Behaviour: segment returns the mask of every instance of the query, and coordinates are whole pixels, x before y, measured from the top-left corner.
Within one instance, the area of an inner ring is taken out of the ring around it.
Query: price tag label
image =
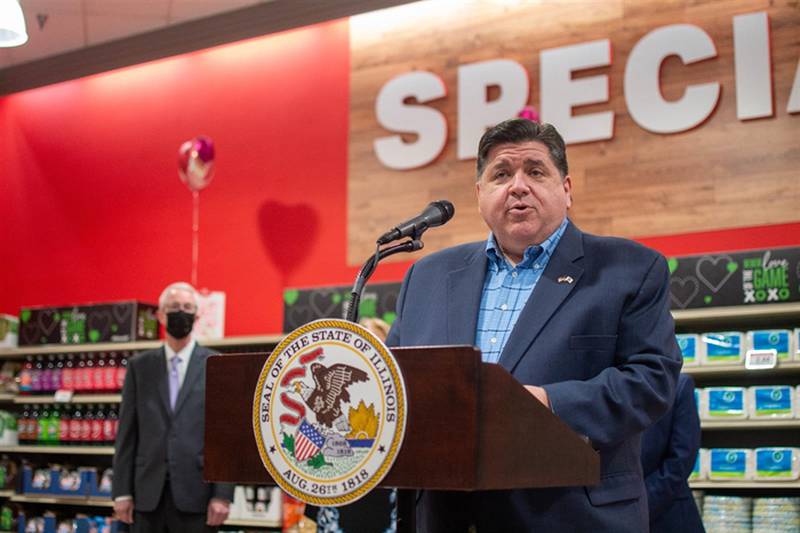
[[[72,399],[73,395],[73,391],[69,390],[57,390],[54,396],[54,402],[59,403],[70,403]]]
[[[771,369],[776,367],[778,361],[777,354],[777,350],[773,349],[769,349],[765,350],[749,350],[746,354],[745,367],[750,370],[756,370]]]

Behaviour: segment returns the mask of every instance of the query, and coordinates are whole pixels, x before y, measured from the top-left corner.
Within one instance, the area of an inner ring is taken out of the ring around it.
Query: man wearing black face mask
[[[215,353],[197,344],[191,334],[198,308],[197,293],[190,284],[179,282],[166,287],[159,300],[158,320],[166,329],[165,345],[161,348],[140,353],[130,360],[123,390],[118,433],[115,445],[113,489],[115,517],[131,525],[134,532],[198,532],[215,531],[227,518],[234,485],[205,483],[202,477],[204,432],[205,373],[206,359]]]

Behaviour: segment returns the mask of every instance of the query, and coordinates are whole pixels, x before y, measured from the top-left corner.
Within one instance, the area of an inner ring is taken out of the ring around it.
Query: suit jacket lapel
[[[466,265],[448,273],[447,280],[447,343],[473,345],[475,338],[478,313],[486,270],[487,258],[484,250],[486,245],[479,245],[465,256]]]
[[[512,372],[546,324],[578,283],[584,269],[574,262],[583,256],[582,234],[570,221],[567,226],[542,275],[520,314],[499,360],[500,364],[510,372]],[[558,281],[563,276],[572,277],[572,282]]]
[[[158,391],[165,413],[169,416],[171,409],[169,403],[169,385],[168,380],[169,378],[167,369],[166,354],[164,347],[162,346],[157,352],[155,357],[152,362],[152,373],[155,378],[154,380],[157,384]]]
[[[184,380],[181,386],[177,397],[173,416],[179,412],[194,384],[199,378],[201,371],[204,367],[205,354],[200,353],[200,346],[196,344],[192,352]]]

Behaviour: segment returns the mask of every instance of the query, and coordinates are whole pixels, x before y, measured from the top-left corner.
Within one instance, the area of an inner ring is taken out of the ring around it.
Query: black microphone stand
[[[411,239],[387,248],[381,249],[379,243],[376,247],[376,252],[371,256],[367,260],[362,267],[357,276],[351,292],[351,297],[346,315],[346,320],[353,322],[358,322],[359,306],[362,293],[365,286],[368,280],[374,272],[379,262],[385,258],[398,253],[405,252],[414,252],[423,248],[424,244],[420,239],[421,235],[414,235]]]
[[[357,276],[351,293],[351,297],[345,319],[352,322],[358,322],[359,306],[362,292],[368,280],[374,272],[378,264],[382,259],[401,252],[413,252],[422,249],[424,244],[420,239],[422,231],[414,234],[411,239],[381,250],[380,244],[376,244],[376,251],[363,265]],[[391,492],[390,504],[396,499],[392,515],[393,519],[396,519],[398,533],[414,533],[416,529],[415,511],[416,499],[416,490],[396,490],[396,492]]]

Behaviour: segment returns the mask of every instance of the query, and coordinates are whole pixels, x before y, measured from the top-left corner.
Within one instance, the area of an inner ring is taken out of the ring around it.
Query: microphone
[[[377,245],[383,245],[396,240],[406,237],[412,237],[412,239],[417,240],[427,228],[440,226],[448,222],[454,216],[454,207],[452,203],[446,200],[438,200],[430,203],[419,215],[399,224],[381,236],[377,241]]]

